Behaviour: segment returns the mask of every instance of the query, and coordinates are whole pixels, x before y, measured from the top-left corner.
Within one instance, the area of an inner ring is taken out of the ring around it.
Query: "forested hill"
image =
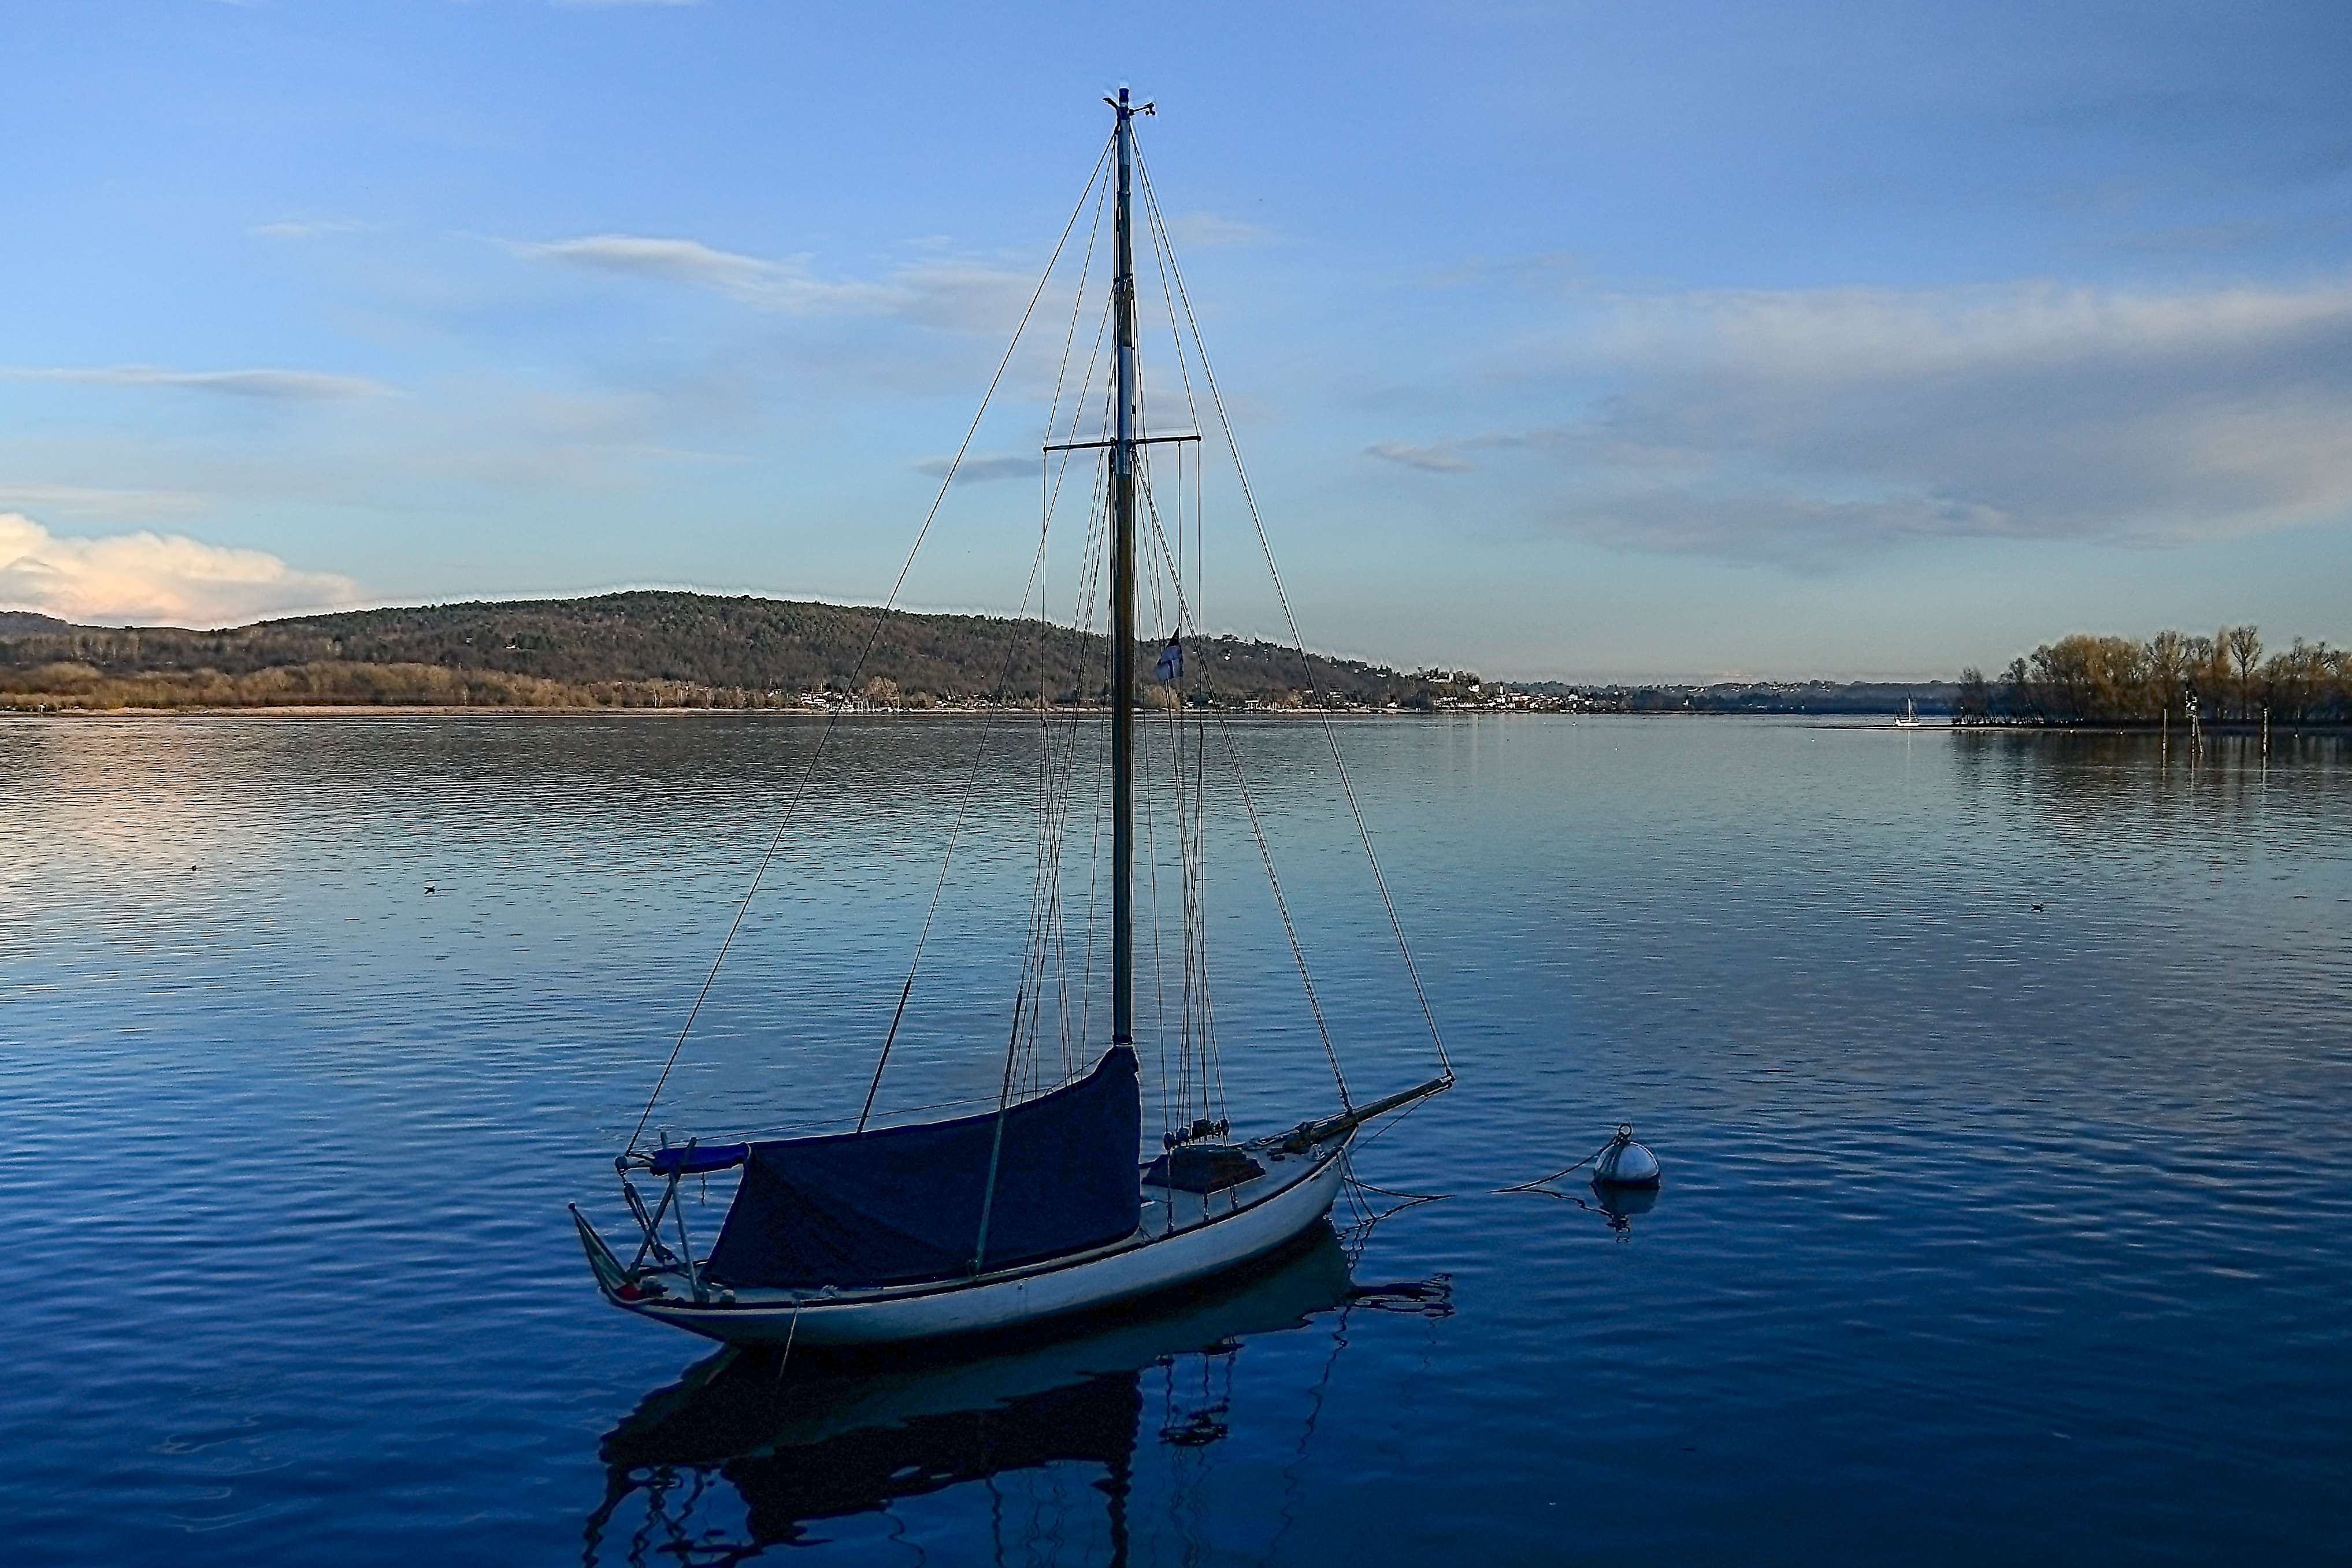
[[[70,623],[38,612],[0,610],[0,638],[13,638],[72,632],[79,629]]]
[[[230,706],[410,703],[572,706],[795,706],[820,694],[892,706],[1100,699],[1106,681],[1104,639],[1039,622],[961,615],[891,613],[869,657],[860,658],[876,629],[875,611],[819,603],[644,591],[581,599],[382,609],[274,621],[220,632],[26,625],[29,615],[0,628],[0,689],[12,706]],[[1296,651],[1258,641],[1202,639],[1186,649],[1192,693],[1222,705],[1298,706],[1314,690],[1346,706],[1431,706],[1442,685],[1362,663],[1315,656],[1311,682]],[[1153,643],[1140,653],[1147,673],[1159,653]]]

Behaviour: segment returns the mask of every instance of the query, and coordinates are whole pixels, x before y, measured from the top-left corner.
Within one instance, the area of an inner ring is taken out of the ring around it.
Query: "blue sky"
[[[315,607],[678,586],[873,602],[888,584],[1108,131],[1101,95],[1125,80],[1160,106],[1142,141],[1307,640],[1381,661],[1531,677],[1923,676],[1993,664],[2061,632],[2257,622],[2268,635],[2352,639],[2352,12],[2320,5],[1725,4],[1017,6],[89,0],[12,13],[0,197],[12,219],[0,289],[0,600],[85,620],[223,623]],[[1067,306],[1015,368],[971,451],[1006,481],[959,485],[908,590],[915,606],[1003,611],[1018,603],[1037,506],[1032,463]],[[1210,475],[1206,622],[1221,630],[1278,631],[1232,486]]]

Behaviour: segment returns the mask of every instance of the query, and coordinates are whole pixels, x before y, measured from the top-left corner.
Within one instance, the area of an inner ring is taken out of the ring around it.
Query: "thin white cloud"
[[[889,314],[925,326],[950,331],[992,333],[1011,330],[1037,285],[1035,277],[974,263],[938,262],[906,267],[894,272],[883,287],[894,291]]]
[[[1571,434],[1549,427],[1528,431],[1487,433],[1422,445],[1394,441],[1376,443],[1365,449],[1367,455],[1406,466],[1439,474],[1468,474],[1476,468],[1467,455],[1474,452],[1533,448],[1553,448],[1573,444]]]
[[[87,368],[0,367],[0,375],[14,379],[131,387],[196,391],[260,400],[289,402],[316,402],[391,395],[392,389],[369,378],[278,369],[253,369],[211,371],[184,371],[141,365]]]
[[[607,234],[545,244],[517,244],[511,247],[518,254],[530,258],[549,259],[593,269],[687,283],[738,293],[761,289],[782,269],[760,258],[721,251],[692,240]]]
[[[2006,516],[1990,509],[1910,495],[1846,500],[1764,489],[1704,496],[1671,489],[1620,493],[1579,505],[1568,521],[1576,532],[1629,549],[1769,562],[1815,570],[1906,542],[1955,537],[2032,538]]]
[[[97,538],[60,538],[21,513],[0,513],[0,608],[28,610],[82,623],[165,624],[213,627],[243,623],[264,616],[348,606],[359,601],[358,584],[340,575],[296,570],[267,552],[210,545],[186,537],[145,531]]]
[[[15,484],[0,480],[0,507],[37,509],[117,518],[163,517],[198,512],[209,506],[208,498],[194,492],[30,483]]]
[[[1365,449],[1367,455],[1398,465],[1427,472],[1454,474],[1470,472],[1473,465],[1459,455],[1460,443],[1447,442],[1422,446],[1392,440],[1374,444]]]
[[[381,232],[386,225],[379,223],[355,219],[304,219],[288,218],[249,227],[247,232],[253,236],[279,241],[298,241],[336,235]]]
[[[1165,223],[1170,236],[1178,246],[1190,249],[1243,248],[1268,243],[1273,233],[1262,225],[1210,213],[1203,212],[1169,217]]]
[[[978,483],[1010,478],[1035,478],[1041,471],[1040,458],[1012,455],[966,456],[959,465],[950,458],[940,457],[923,460],[913,465],[915,471],[936,478],[947,476],[952,465],[955,484]]]
[[[2133,295],[2043,284],[2021,284],[1934,292],[1864,289],[1726,293],[1622,302],[1604,345],[1622,360],[1791,382],[1878,383],[1951,371],[2005,373],[2039,367],[2150,362],[2195,356],[2263,354],[2293,336],[2315,329],[2341,331],[2352,319],[2352,283],[2293,291],[2246,288],[2165,295]]]
[[[796,314],[827,311],[881,313],[897,301],[889,291],[876,285],[829,283],[809,277],[803,262],[780,263],[717,249],[692,240],[604,234],[550,244],[515,246],[518,254],[593,270],[687,285],[719,292],[756,308]]]
[[[1032,281],[1012,272],[971,263],[934,262],[899,268],[881,281],[833,281],[814,277],[804,256],[778,261],[719,249],[690,239],[608,234],[543,244],[514,244],[509,247],[517,255],[596,271],[692,287],[716,292],[756,309],[798,316],[832,315],[887,316],[953,330],[997,330],[1016,319]]]
[[[1560,429],[1375,449],[1377,455],[1439,469],[1473,446],[1540,445],[1566,460],[1547,483],[1571,495],[1550,508],[1556,526],[1633,548],[1811,565],[1923,537],[1995,537],[2165,545],[2352,515],[2352,284],[2132,295],[2032,284],[1931,293],[1856,289],[1718,294],[1619,301],[1597,345],[1626,372],[1625,388],[1585,420]]]

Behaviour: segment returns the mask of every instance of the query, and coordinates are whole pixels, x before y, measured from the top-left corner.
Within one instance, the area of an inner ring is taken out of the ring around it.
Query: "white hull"
[[[573,1211],[598,1283],[607,1300],[626,1311],[720,1342],[740,1344],[869,1345],[1001,1332],[1148,1296],[1199,1281],[1276,1249],[1321,1220],[1334,1203],[1347,1169],[1349,1133],[1298,1154],[1286,1155],[1265,1145],[1251,1147],[1268,1167],[1266,1175],[1207,1196],[1146,1186],[1142,1225],[1132,1238],[1097,1251],[965,1280],[825,1293],[776,1290],[712,1291],[698,1304],[683,1272],[664,1271],[663,1279],[682,1289],[679,1297],[658,1299],[625,1296],[622,1265],[593,1230]]]

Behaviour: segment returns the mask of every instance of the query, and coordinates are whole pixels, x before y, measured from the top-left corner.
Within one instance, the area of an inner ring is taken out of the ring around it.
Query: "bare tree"
[[[2261,662],[2262,644],[2256,627],[2249,625],[2226,630],[2221,639],[2234,667],[2236,694],[2242,716],[2252,717],[2259,703],[2259,690],[2254,677]]]
[[[2151,678],[2155,685],[2159,715],[2168,715],[2180,702],[2192,664],[2189,639],[2172,630],[2159,632],[2149,643],[2147,650]]]
[[[1970,666],[1964,669],[1953,706],[1953,722],[1957,725],[1981,725],[1990,721],[1991,710],[1991,691],[1980,669]]]

